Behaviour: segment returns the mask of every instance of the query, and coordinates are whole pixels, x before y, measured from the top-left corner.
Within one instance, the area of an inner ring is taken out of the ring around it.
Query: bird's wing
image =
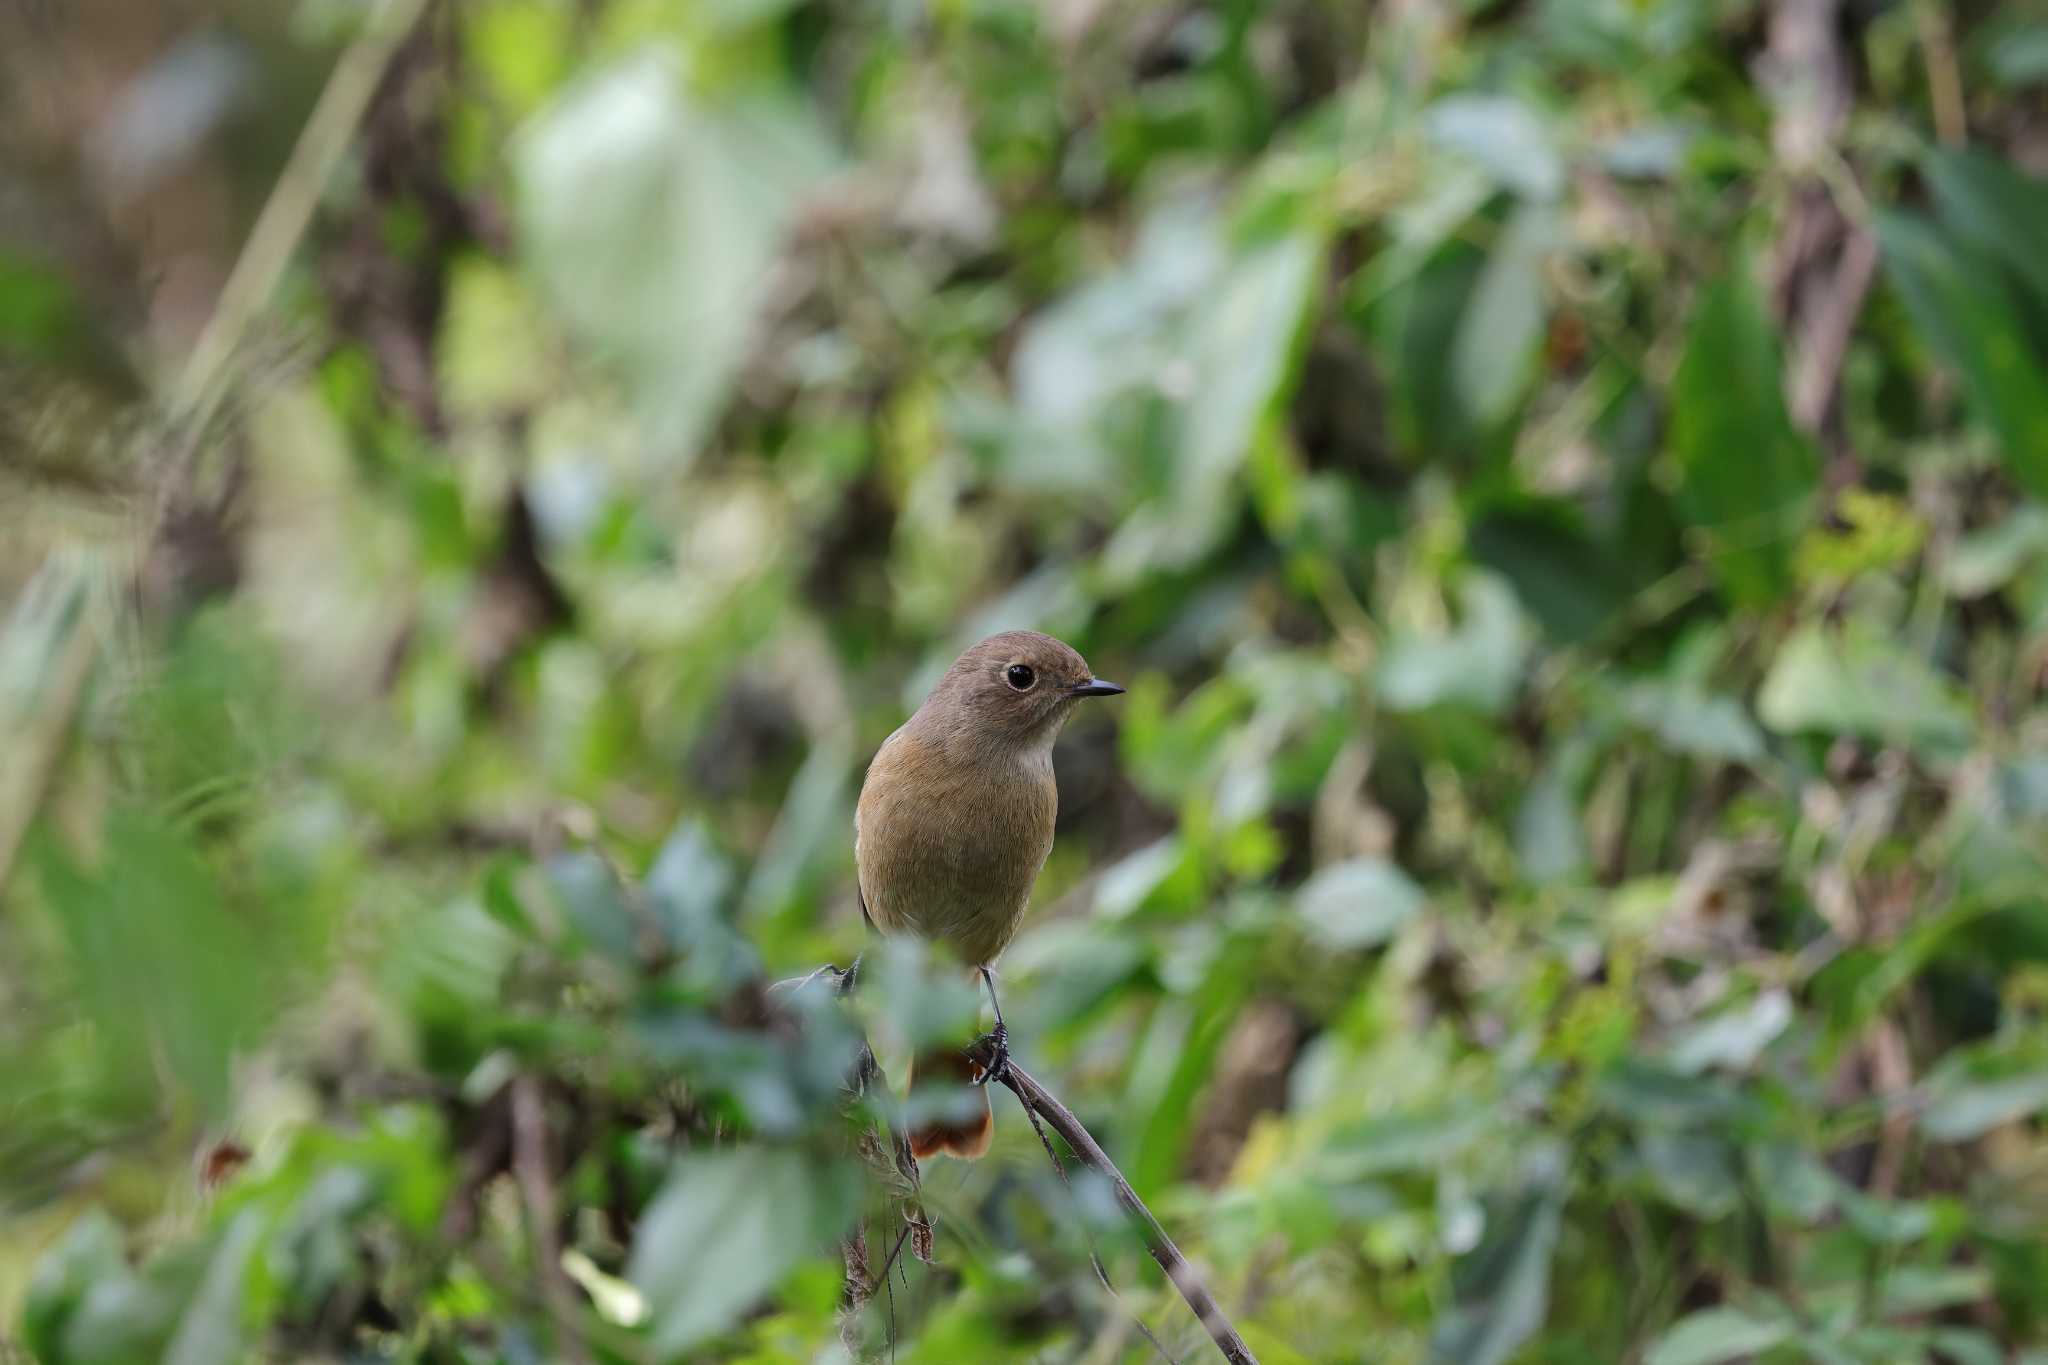
[[[866,904],[864,891],[859,880],[860,825],[859,804],[857,800],[853,816],[854,836],[854,850],[856,862],[856,886],[857,898],[864,920],[871,932],[875,930],[874,922]],[[878,748],[875,758],[879,758],[904,730],[900,725],[897,730],[893,731]],[[871,759],[870,772],[875,760]]]

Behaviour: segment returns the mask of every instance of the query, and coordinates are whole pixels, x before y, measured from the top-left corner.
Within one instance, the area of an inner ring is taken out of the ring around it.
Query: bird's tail
[[[963,1159],[976,1159],[987,1153],[992,1140],[994,1120],[986,1089],[975,1085],[982,1072],[961,1050],[951,1048],[924,1053],[912,1061],[908,1080],[912,1104],[931,1110],[909,1136],[912,1153],[918,1160],[941,1154]]]

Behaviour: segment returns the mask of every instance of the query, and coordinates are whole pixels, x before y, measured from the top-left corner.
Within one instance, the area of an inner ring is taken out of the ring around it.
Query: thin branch
[[[320,197],[346,149],[395,52],[418,20],[428,0],[385,0],[369,16],[362,31],[339,59],[255,224],[205,326],[176,381],[169,400],[172,415],[195,431],[203,427],[221,393],[220,375],[247,328],[268,301],[302,237]]]
[[[1011,1091],[1034,1119],[1041,1119],[1064,1139],[1080,1160],[1109,1180],[1118,1202],[1138,1224],[1150,1254],[1190,1307],[1225,1358],[1234,1365],[1256,1365],[1256,1357],[1217,1304],[1177,1246],[1090,1133],[1066,1107],[1012,1060],[996,1078]]]
[[[1802,328],[1801,349],[1794,373],[1790,406],[1795,423],[1808,432],[1820,432],[1837,400],[1843,367],[1850,341],[1880,260],[1875,235],[1865,228],[1850,227],[1835,269]]]
[[[67,618],[70,625],[32,700],[31,711],[17,727],[10,717],[0,713],[0,732],[9,742],[10,779],[0,783],[0,891],[5,888],[18,853],[62,757],[98,651],[100,623],[95,600],[94,563],[84,554],[65,556],[62,552],[51,558],[30,585],[25,603],[40,592],[64,599],[52,604],[52,614],[59,618],[50,629],[59,631]],[[19,629],[29,613],[18,610],[12,619]]]
[[[1158,1355],[1170,1365],[1180,1365],[1135,1311],[1128,1308],[1117,1293],[1099,1256],[1093,1246],[1092,1236],[1089,1257],[1091,1265],[1104,1289],[1119,1306],[1126,1307],[1128,1325],[1134,1326]],[[1035,1111],[1025,1105],[1024,1112],[1062,1184],[1071,1191],[1071,1185],[1063,1162],[1047,1135],[1043,1121]]]
[[[561,1264],[562,1250],[557,1232],[557,1203],[549,1156],[546,1117],[540,1081],[528,1073],[512,1080],[510,1094],[511,1165],[522,1196],[543,1299],[558,1331],[564,1357],[571,1362],[587,1363],[590,1359],[578,1323],[574,1290]]]

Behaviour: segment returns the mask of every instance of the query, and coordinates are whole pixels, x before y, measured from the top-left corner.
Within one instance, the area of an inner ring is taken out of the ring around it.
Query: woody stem
[[[1062,1137],[1080,1160],[1109,1181],[1118,1202],[1138,1225],[1150,1254],[1198,1318],[1226,1360],[1235,1365],[1257,1365],[1256,1358],[1175,1244],[1086,1128],[1065,1106],[1013,1062],[1006,1065],[997,1079],[1013,1092],[1029,1113],[1040,1118]]]

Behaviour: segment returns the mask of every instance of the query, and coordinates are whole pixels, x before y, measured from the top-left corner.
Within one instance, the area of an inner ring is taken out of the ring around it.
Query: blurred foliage
[[[1133,1310],[1185,1361],[1211,1349],[1091,1182],[1062,1185],[1006,1103],[992,1159],[928,1171],[937,1264],[900,1255],[862,1313],[842,1315],[839,1237],[864,1215],[877,1269],[898,1227],[841,1114],[856,1025],[821,986],[769,987],[870,951],[856,1018],[889,1060],[973,1008],[865,941],[851,886],[850,807],[866,758],[964,643],[1008,625],[1060,633],[1131,692],[1081,716],[1060,746],[1061,837],[1003,977],[1017,1055],[1074,1106],[1165,1220],[1265,1362],[2048,1362],[2048,44],[2048,10],[1939,0],[1582,0],[1099,4],[1099,0],[470,0],[432,5],[397,52],[332,184],[280,176],[330,70],[375,17],[348,0],[141,6],[10,5],[0,23],[0,745],[0,1327],[42,1362],[1141,1360]],[[204,422],[164,403],[265,200],[315,194],[313,223]]]

